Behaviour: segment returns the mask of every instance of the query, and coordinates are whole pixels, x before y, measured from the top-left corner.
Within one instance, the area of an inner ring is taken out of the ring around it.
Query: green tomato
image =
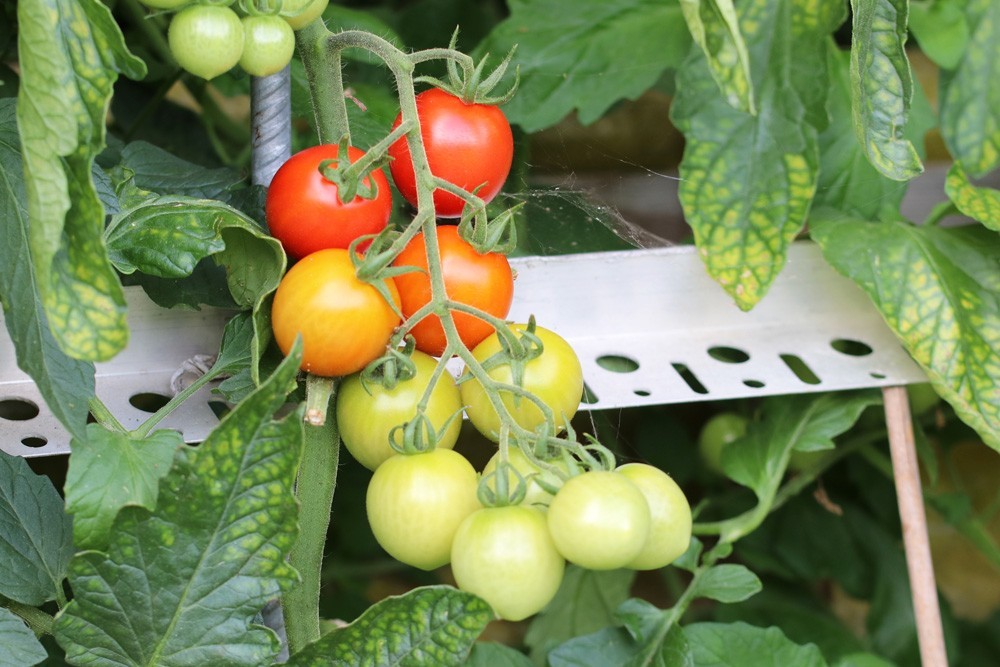
[[[282,18],[272,15],[261,15],[243,17],[244,45],[239,64],[246,72],[254,76],[267,76],[278,72],[288,65],[294,53],[295,43],[294,31]]]
[[[538,612],[550,602],[558,590],[564,573],[565,561],[557,550],[549,533],[544,514],[538,509],[522,505],[482,508],[466,518],[456,532],[451,553],[451,568],[459,589],[478,595],[489,603],[501,619],[519,621]]]
[[[315,19],[322,15],[329,3],[329,0],[284,0],[280,14],[293,30],[299,30],[303,28]]]
[[[181,67],[191,73],[206,79],[211,79],[229,70],[238,64],[243,50],[243,29],[241,21],[235,12],[227,7],[208,5],[195,5],[179,11],[171,20],[168,31],[168,41],[171,52]]]
[[[512,445],[508,450],[508,463],[523,479],[526,487],[525,495],[520,504],[527,506],[533,506],[545,510],[554,496],[536,482],[540,478],[557,488],[562,484],[562,480],[554,473],[539,467],[525,455],[521,449]],[[486,463],[482,474],[484,478],[495,472],[500,459],[499,451]],[[517,479],[513,472],[508,471],[508,487],[512,492],[517,484]],[[550,462],[563,470],[567,469],[565,462],[560,460]],[[496,489],[495,477],[487,479],[486,483],[492,489]]]
[[[627,566],[633,569],[640,570],[658,569],[670,564],[688,550],[692,534],[692,515],[690,505],[683,491],[667,473],[651,465],[640,463],[628,463],[617,468],[617,472],[632,481],[644,495],[650,510],[650,529],[649,536],[641,552]]]
[[[627,476],[612,471],[592,470],[571,478],[562,486],[551,502],[547,514],[549,529],[556,547],[565,559],[589,570],[607,570],[625,567],[642,553],[650,533],[650,509],[643,493]]]
[[[535,332],[543,344],[542,354],[524,364],[522,387],[536,396],[554,412],[556,429],[562,430],[566,422],[574,416],[581,402],[583,389],[582,366],[572,347],[559,334],[537,326]],[[481,383],[474,378],[460,384],[462,398],[470,421],[480,433],[494,441],[499,440],[500,418],[490,402]],[[517,424],[528,430],[533,430],[544,422],[544,414],[535,403],[525,397],[517,397],[507,392],[501,392],[501,399]],[[473,355],[481,363],[501,350],[501,344],[495,332],[474,348]],[[510,366],[505,364],[488,369],[488,376],[501,383],[514,384]],[[513,324],[510,329],[518,333],[526,328],[525,324]]]
[[[699,452],[706,466],[710,469],[721,474],[723,470],[721,464],[722,452],[727,445],[746,434],[749,422],[747,418],[735,412],[721,412],[712,416],[703,426],[698,438]]]
[[[415,350],[411,357],[416,369],[414,377],[398,383],[391,390],[378,383],[372,383],[366,388],[359,374],[348,376],[339,387],[336,408],[337,422],[344,445],[356,460],[372,471],[397,452],[390,446],[390,433],[396,426],[401,426],[416,416],[418,406],[430,382],[437,364],[436,358]],[[452,449],[457,441],[461,428],[461,418],[454,418],[445,430],[449,417],[460,414],[462,407],[459,390],[453,376],[445,371],[439,378],[430,395],[425,412],[436,433],[441,435],[435,446],[442,449]]]
[[[396,454],[378,467],[369,483],[366,498],[367,517],[374,536],[383,549],[399,561],[424,570],[433,570],[449,562],[454,535],[463,520],[481,507],[477,497],[478,475],[470,463],[460,454],[452,450],[436,449],[431,451],[412,455]]]

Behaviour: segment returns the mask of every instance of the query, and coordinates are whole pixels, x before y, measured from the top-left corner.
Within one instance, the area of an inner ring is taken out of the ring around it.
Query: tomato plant
[[[518,447],[511,447],[508,452],[507,464],[514,470],[507,473],[508,488],[512,491],[517,486],[517,478],[515,474],[520,475],[525,484],[525,494],[520,504],[545,510],[553,498],[553,494],[544,485],[539,484],[539,480],[553,488],[557,488],[561,485],[562,481],[557,474],[540,467],[533,462]],[[501,457],[499,451],[486,462],[482,474],[485,479],[491,474],[495,474]],[[554,466],[568,473],[567,464],[561,459],[544,462]],[[487,483],[491,488],[496,489],[496,481],[487,479]]]
[[[381,464],[374,472],[366,492],[366,508],[369,524],[380,545],[397,560],[424,570],[432,570],[448,563],[455,534],[463,520],[481,507],[476,492],[478,477],[472,465],[460,454],[448,449],[435,449],[431,451],[415,454],[396,454]]]
[[[513,297],[513,277],[508,260],[504,255],[494,252],[482,254],[460,236],[456,226],[442,224],[437,229],[442,274],[448,299],[482,310],[497,318],[503,319],[509,311]],[[395,281],[400,294],[403,317],[409,317],[431,300],[431,285],[427,270],[426,244],[422,233],[414,237],[400,253],[393,264],[399,267],[412,266],[421,270],[395,276]],[[438,357],[444,352],[447,342],[439,317],[433,314],[416,323],[410,330],[418,349]],[[451,311],[462,343],[471,350],[494,331],[492,324],[470,313]]]
[[[170,50],[180,66],[189,72],[205,79],[211,79],[233,68],[239,63],[244,47],[243,25],[237,14],[228,7],[213,5],[194,5],[183,9],[171,19],[168,34]]]
[[[513,621],[522,620],[540,611],[555,595],[562,580],[565,564],[550,536],[544,514],[536,508],[517,505],[479,509],[464,520],[455,534],[451,554],[452,571],[459,588],[478,595],[490,603],[500,618]]]
[[[626,565],[633,569],[643,570],[663,568],[673,562],[687,550],[691,541],[692,523],[691,508],[685,495],[678,485],[667,473],[651,465],[642,463],[629,463],[618,467],[615,471],[627,478],[640,489],[650,509],[650,524],[649,537],[639,554]]]
[[[432,380],[437,361],[424,353],[415,350],[411,356],[416,373],[388,389],[376,379],[366,382],[360,374],[354,374],[344,379],[338,391],[336,410],[337,421],[343,443],[358,462],[372,471],[397,452],[390,445],[393,430],[416,417],[419,405]],[[452,449],[458,439],[461,426],[460,415],[462,408],[459,390],[452,375],[446,372],[435,383],[429,395],[426,412],[430,427],[440,436],[436,440],[436,448]],[[397,432],[395,437],[399,438],[402,434]]]
[[[303,28],[311,22],[321,16],[329,4],[329,0],[282,0],[280,16],[295,30],[299,30]]]
[[[288,65],[294,53],[294,34],[290,25],[277,15],[261,15],[242,18],[244,44],[239,63],[243,70],[254,76],[267,76],[278,72]]]
[[[433,175],[476,195],[486,202],[491,201],[500,191],[509,173],[513,158],[513,137],[510,126],[501,110],[493,105],[471,104],[439,88],[432,88],[417,95],[417,108],[427,160]],[[407,141],[401,138],[389,148],[391,175],[401,194],[415,207],[417,201],[416,179]],[[465,204],[464,199],[438,188],[434,193],[435,212],[439,217],[452,218],[461,216]],[[400,115],[393,126],[398,127],[401,121]]]
[[[271,311],[271,321],[275,340],[283,353],[288,354],[297,337],[301,336],[303,344],[302,370],[321,376],[342,376],[357,372],[384,352],[392,332],[399,323],[399,317],[374,286],[358,279],[347,250],[329,249],[313,253],[296,263],[282,279],[275,293]],[[399,301],[394,285],[391,280],[384,282],[394,301]]]
[[[386,178],[381,169],[376,169],[362,180],[364,186],[374,189],[374,196],[369,198],[358,195],[348,202],[341,202],[339,186],[324,175],[324,168],[335,168],[338,164],[340,146],[333,144],[320,144],[298,152],[285,161],[275,174],[268,189],[265,207],[268,228],[292,257],[302,257],[319,250],[330,248],[348,248],[352,241],[363,235],[376,234],[386,227],[392,208],[392,195]],[[357,148],[349,147],[348,156],[353,164],[365,154]]]
[[[543,346],[540,355],[524,363],[522,382],[523,389],[538,397],[553,413],[557,430],[564,428],[566,421],[572,418],[580,405],[583,389],[582,367],[572,347],[560,335],[538,326],[535,331]],[[460,383],[462,399],[466,406],[466,413],[474,426],[484,435],[495,440],[499,437],[500,418],[479,381],[474,378]],[[501,393],[501,400],[521,428],[532,430],[545,421],[545,415],[537,405],[527,398],[505,391]],[[473,350],[474,357],[481,363],[503,349],[496,333],[489,336]],[[492,380],[510,385],[514,379],[510,364],[500,364],[488,369],[488,375]],[[528,325],[514,324],[512,330],[523,331]]]
[[[569,561],[585,568],[596,570],[609,570],[625,567],[641,556],[649,537],[651,528],[651,513],[643,491],[627,476],[613,471],[593,470],[570,478],[560,489],[550,503],[547,515],[549,529],[558,551]]]

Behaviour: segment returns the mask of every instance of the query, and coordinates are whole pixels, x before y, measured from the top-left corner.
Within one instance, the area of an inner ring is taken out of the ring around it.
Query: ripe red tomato
[[[477,308],[502,319],[509,311],[513,296],[513,275],[507,259],[502,253],[480,254],[467,242],[460,237],[456,225],[443,225],[438,227],[438,242],[443,276],[447,295],[451,299]],[[431,285],[427,270],[426,244],[423,233],[414,237],[395,260],[393,265],[418,267],[423,270],[399,275],[394,278],[400,294],[402,314],[407,318],[429,302],[431,297]],[[432,315],[418,322],[411,330],[417,349],[439,357],[446,347],[445,333],[438,316]],[[453,312],[453,316],[462,341],[471,350],[495,330],[485,321],[466,313]]]
[[[272,327],[276,342],[283,353],[288,354],[298,333],[303,337],[302,370],[321,376],[341,376],[357,372],[383,353],[391,335],[400,319],[374,286],[358,279],[347,251],[342,249],[329,249],[313,253],[296,263],[285,275],[277,288],[272,305]],[[392,281],[388,280],[386,284],[393,299],[398,303],[398,294]]]
[[[518,505],[480,509],[464,519],[455,535],[451,552],[452,571],[459,588],[480,596],[490,604],[501,619],[519,621],[540,611],[553,599],[563,578],[565,562],[557,550],[549,533],[545,516],[539,509]]]
[[[431,570],[449,563],[454,535],[465,518],[482,507],[477,497],[478,475],[467,459],[453,450],[435,449],[430,451],[411,455],[395,454],[376,469],[369,483],[366,496],[366,511],[370,526],[379,544],[392,556],[402,562],[424,570]]]
[[[417,95],[417,107],[424,146],[431,172],[438,177],[476,194],[486,202],[491,201],[500,191],[509,173],[513,158],[513,137],[508,120],[497,106],[467,103],[457,97],[437,88],[432,88]],[[417,206],[416,181],[413,169],[410,150],[405,138],[401,138],[389,148],[391,174],[399,191],[412,205]],[[460,217],[464,206],[464,200],[438,188],[433,194],[437,217]],[[396,118],[393,129],[401,123],[401,115]]]
[[[341,202],[338,196],[338,187],[322,175],[319,168],[322,161],[338,159],[339,147],[335,144],[322,144],[305,149],[290,157],[276,172],[268,188],[265,206],[266,221],[271,234],[280,241],[288,254],[298,259],[316,251],[329,248],[346,248],[359,236],[378,233],[387,225],[392,209],[392,197],[387,178],[381,169],[376,169],[363,180],[363,184],[376,187],[376,196],[370,200],[357,196],[348,203]],[[365,154],[362,150],[351,146],[348,151],[349,159],[354,163]]]

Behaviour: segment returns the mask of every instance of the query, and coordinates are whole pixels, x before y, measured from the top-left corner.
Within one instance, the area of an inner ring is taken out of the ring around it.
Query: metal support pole
[[[921,657],[923,667],[947,667],[947,658],[930,547],[912,424],[907,394],[904,385],[883,388],[884,404],[899,511]]]

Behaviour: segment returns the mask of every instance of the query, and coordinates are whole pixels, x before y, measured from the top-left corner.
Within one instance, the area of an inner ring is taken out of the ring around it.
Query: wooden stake
[[[933,568],[915,444],[907,393],[903,385],[883,388],[885,413],[907,564],[921,657],[923,667],[947,667],[947,659],[935,579]]]

